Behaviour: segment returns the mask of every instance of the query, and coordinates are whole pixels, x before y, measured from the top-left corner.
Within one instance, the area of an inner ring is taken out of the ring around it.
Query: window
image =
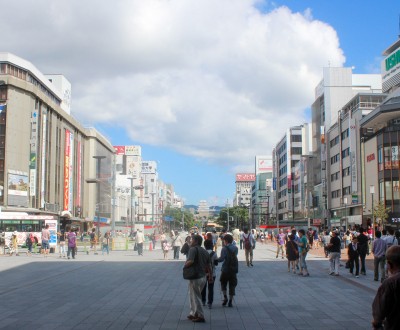
[[[330,146],[331,148],[339,143],[339,136],[336,136],[335,138],[330,141]]]
[[[291,142],[302,142],[302,135],[291,135]]]
[[[348,168],[344,168],[342,171],[342,176],[344,177],[350,175],[350,167],[346,167]]]
[[[341,133],[341,139],[344,140],[349,136],[349,128],[347,129]]]
[[[292,155],[301,155],[302,153],[302,148],[300,147],[292,147],[291,150]]]
[[[334,198],[339,198],[340,196],[340,190],[336,190],[331,192],[331,197]]]
[[[342,158],[345,158],[349,156],[350,150],[351,149],[347,148],[346,149],[342,151]]]
[[[337,163],[339,160],[339,154],[337,154],[332,157],[331,158],[331,165]]]
[[[349,186],[345,187],[343,189],[343,196],[348,195],[350,195],[351,191],[351,187]]]
[[[340,177],[340,173],[339,171],[331,175],[331,182],[338,180]]]

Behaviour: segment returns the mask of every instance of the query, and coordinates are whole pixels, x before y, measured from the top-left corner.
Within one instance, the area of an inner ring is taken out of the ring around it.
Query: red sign
[[[367,155],[367,162],[369,162],[375,160],[375,154],[373,153],[369,155]]]
[[[115,151],[116,155],[125,155],[125,146],[114,146]]]
[[[251,173],[239,173],[241,174],[236,174],[236,182],[242,182],[255,181],[256,177],[255,174]]]
[[[321,225],[321,219],[312,219],[312,224],[315,225]]]
[[[70,156],[71,149],[70,140],[70,132],[69,130],[65,130],[65,144],[64,165],[64,210],[69,210],[69,206],[70,200],[69,201],[69,196],[70,176],[69,178],[70,170],[69,172]]]

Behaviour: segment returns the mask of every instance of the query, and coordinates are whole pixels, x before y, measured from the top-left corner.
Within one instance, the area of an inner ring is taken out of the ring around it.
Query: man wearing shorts
[[[42,231],[42,244],[41,248],[43,252],[45,258],[48,256],[49,252],[49,245],[50,235],[49,226],[47,223],[46,225]]]

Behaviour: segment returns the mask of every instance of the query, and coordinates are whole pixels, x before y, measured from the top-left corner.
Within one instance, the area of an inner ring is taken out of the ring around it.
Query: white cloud
[[[328,64],[341,66],[345,60],[335,30],[327,24],[313,19],[310,10],[300,13],[294,13],[284,6],[262,14],[256,7],[258,0],[205,0],[87,1],[64,1],[36,0],[8,4],[10,13],[18,13],[18,20],[12,15],[2,16],[2,44],[5,49],[29,60],[45,73],[62,72],[73,84],[72,113],[84,123],[108,123],[122,126],[134,140],[149,144],[162,146],[215,163],[247,165],[253,162],[254,155],[269,153],[289,126],[301,124],[306,120],[304,111],[313,101],[314,88],[321,78],[322,68]]]

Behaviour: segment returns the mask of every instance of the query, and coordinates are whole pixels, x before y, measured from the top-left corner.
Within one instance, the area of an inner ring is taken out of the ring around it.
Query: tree
[[[248,226],[248,218],[249,220],[248,208],[239,206],[235,206],[231,208],[229,208],[229,217],[233,217],[233,221],[231,220],[230,224],[230,228],[234,228],[237,227],[241,229]],[[218,218],[217,218],[216,222],[225,228],[227,228],[227,224],[228,208],[225,208],[221,210],[221,211]]]
[[[183,216],[184,226],[183,230],[187,230],[194,226],[195,222],[194,215],[189,211],[185,209],[176,208],[168,206],[167,206],[165,210],[164,211],[164,216],[167,216],[172,218],[173,219],[170,224],[172,229],[181,229],[182,225],[182,218]],[[164,223],[165,226],[168,223]]]
[[[388,213],[390,210],[390,208],[386,208],[383,201],[378,201],[377,205],[375,207],[374,205],[373,214],[375,220],[378,224],[378,225],[383,227],[387,223]]]

